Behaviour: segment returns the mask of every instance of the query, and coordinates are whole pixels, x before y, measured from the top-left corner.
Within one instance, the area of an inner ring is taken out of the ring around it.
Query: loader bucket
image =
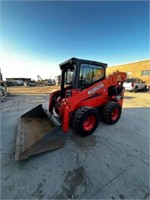
[[[43,109],[41,104],[39,105],[28,112],[22,115],[18,124],[18,131],[16,143],[15,160],[22,160],[27,159],[31,156],[51,150],[57,149],[62,147],[64,144],[65,140],[63,132],[60,124],[53,115],[47,112]]]

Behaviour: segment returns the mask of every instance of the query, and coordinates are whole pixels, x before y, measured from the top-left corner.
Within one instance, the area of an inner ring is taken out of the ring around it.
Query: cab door
[[[140,78],[141,89],[144,89],[145,87],[145,82],[143,82]]]
[[[140,79],[138,79],[138,88],[139,90],[143,89],[143,81]]]

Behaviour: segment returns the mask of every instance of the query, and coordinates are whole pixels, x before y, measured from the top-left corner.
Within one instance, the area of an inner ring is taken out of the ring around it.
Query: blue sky
[[[149,8],[148,1],[96,1],[92,2],[88,1],[84,2],[74,1],[59,2],[45,1],[46,2],[38,1],[12,1],[6,1],[1,3],[1,9],[2,13],[1,18],[1,34],[2,38],[1,65],[0,67],[5,77],[10,77],[27,76],[35,79],[38,74],[48,79],[51,75],[60,74],[58,64],[71,57],[77,57],[87,59],[95,60],[108,63],[109,66],[141,60],[145,59],[149,59],[149,40]]]

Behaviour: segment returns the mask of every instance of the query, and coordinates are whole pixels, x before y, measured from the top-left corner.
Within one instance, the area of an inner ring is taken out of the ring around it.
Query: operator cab
[[[61,70],[62,70],[61,79],[61,97],[64,97],[65,95],[65,91],[68,89],[80,89],[82,90],[96,83],[97,82],[102,80],[105,79],[106,75],[106,70],[107,64],[99,62],[87,60],[85,60],[74,58],[72,58],[64,62],[59,65]]]

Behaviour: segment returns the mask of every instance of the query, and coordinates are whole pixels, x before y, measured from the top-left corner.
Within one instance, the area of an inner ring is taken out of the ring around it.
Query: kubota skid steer
[[[65,139],[64,135],[71,126],[80,136],[87,136],[93,133],[97,127],[101,117],[104,123],[113,124],[117,122],[121,115],[124,91],[123,88],[123,83],[126,77],[126,74],[118,71],[106,77],[106,70],[107,64],[99,62],[79,59],[75,58],[72,58],[60,64],[61,74],[61,89],[50,94],[49,109],[45,110],[41,105],[39,105],[23,115],[21,117],[18,127],[18,132],[16,145],[15,160],[21,160],[26,159],[33,155],[62,147],[64,145]]]

